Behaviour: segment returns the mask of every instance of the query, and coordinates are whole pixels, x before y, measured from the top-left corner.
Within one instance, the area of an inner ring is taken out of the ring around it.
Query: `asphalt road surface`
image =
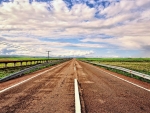
[[[82,113],[150,113],[150,84],[146,83],[114,73],[98,67],[74,59],[64,63],[48,68],[39,71],[32,74],[28,75],[2,83],[0,83],[0,113],[75,113],[75,106],[74,85],[74,81],[75,77],[78,81],[80,94]]]

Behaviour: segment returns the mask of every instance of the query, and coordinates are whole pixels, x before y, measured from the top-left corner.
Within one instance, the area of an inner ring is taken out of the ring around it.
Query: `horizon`
[[[104,58],[108,59],[106,58],[111,59],[109,58],[116,59],[123,58],[127,59],[125,58],[133,59],[142,58],[140,59],[146,58],[150,58],[150,57],[80,57],[78,56],[74,57],[68,56],[62,57],[64,56],[59,57],[61,56],[57,57],[53,57],[49,56],[49,58],[95,58],[95,59],[99,58],[103,58],[106,59]],[[0,55],[0,58],[18,58],[16,57],[21,58],[21,57],[24,58],[48,58],[48,56],[34,56],[20,55]]]

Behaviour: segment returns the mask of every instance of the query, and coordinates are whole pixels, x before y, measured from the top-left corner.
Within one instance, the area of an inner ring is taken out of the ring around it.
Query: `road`
[[[75,113],[74,84],[74,79],[77,78],[79,86],[82,111],[82,113],[149,113],[150,109],[150,84],[146,83],[114,73],[86,63],[74,59],[64,63],[36,72],[32,74],[28,75],[0,84],[0,113]],[[136,84],[141,87],[134,86]],[[119,79],[120,78],[124,79],[123,80]],[[122,80],[130,81],[128,82]],[[21,82],[25,80],[25,82]],[[15,86],[15,84],[19,84]]]

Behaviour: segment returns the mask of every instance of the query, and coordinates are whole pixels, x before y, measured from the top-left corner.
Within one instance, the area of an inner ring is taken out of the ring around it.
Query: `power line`
[[[50,52],[52,51],[47,51],[48,53],[48,60],[49,58],[49,52]]]

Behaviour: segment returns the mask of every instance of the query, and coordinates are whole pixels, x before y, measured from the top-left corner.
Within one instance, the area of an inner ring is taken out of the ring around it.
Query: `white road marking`
[[[50,69],[40,73],[32,77],[18,83],[4,89],[0,91],[0,93],[2,93],[10,89],[20,85],[21,84],[22,84],[36,77],[45,73],[49,71],[62,65],[64,65],[62,64],[60,65],[59,65]]]
[[[75,91],[75,113],[81,113],[81,107],[79,93],[78,84],[77,79],[74,79],[74,83]]]
[[[74,65],[74,71],[76,71],[76,67]]]
[[[76,66],[74,66],[74,69],[75,77],[77,80],[77,77]]]
[[[150,89],[148,89],[136,84],[124,79],[114,75],[110,73],[103,70],[100,71],[102,71],[117,78],[122,80],[133,85],[145,90],[150,92]]]

